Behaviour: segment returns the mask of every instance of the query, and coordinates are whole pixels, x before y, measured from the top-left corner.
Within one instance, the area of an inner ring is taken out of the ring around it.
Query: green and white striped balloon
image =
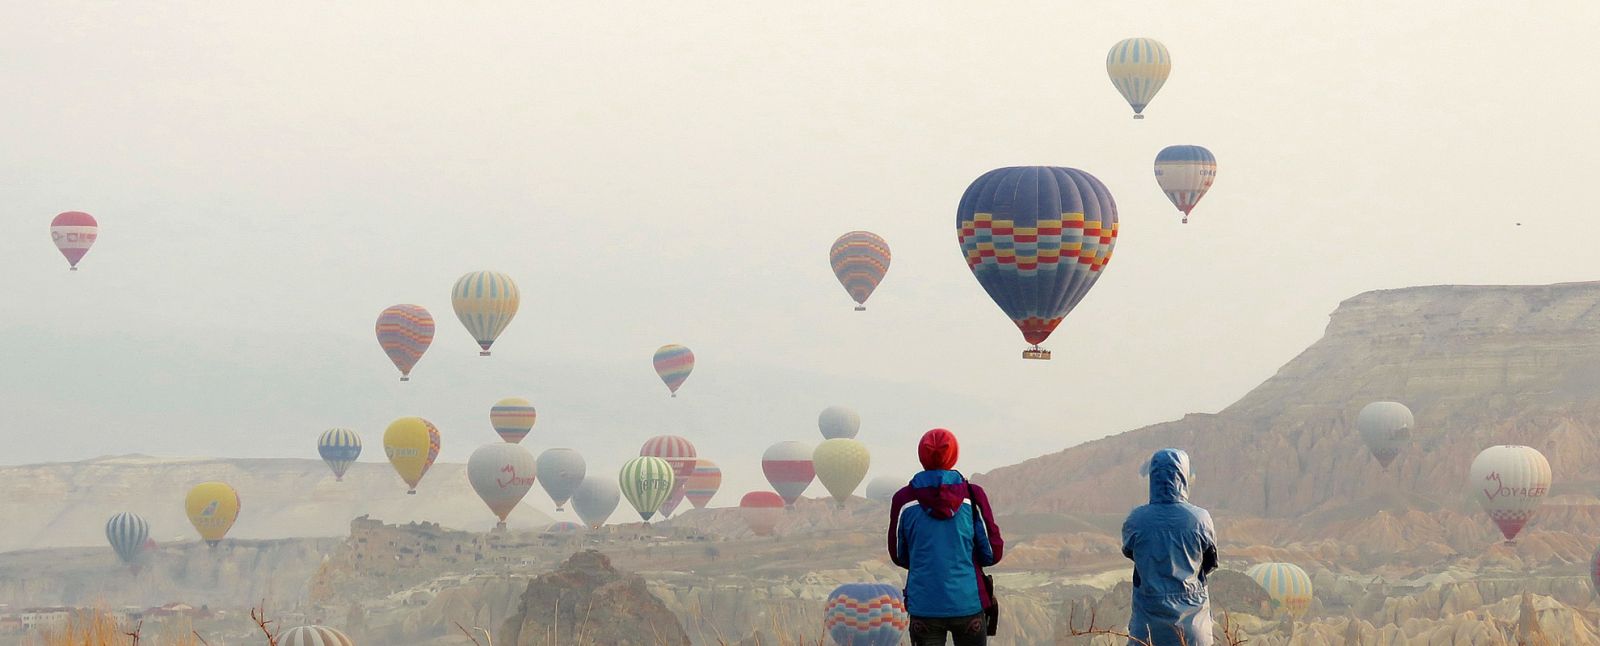
[[[656,457],[637,457],[624,464],[619,474],[619,484],[622,494],[639,513],[642,519],[648,522],[670,495],[675,483],[674,469],[666,460]]]

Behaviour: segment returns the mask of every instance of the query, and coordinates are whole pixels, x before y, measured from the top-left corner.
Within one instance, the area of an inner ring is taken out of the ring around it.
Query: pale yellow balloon
[[[237,519],[241,506],[241,502],[235,489],[224,482],[204,482],[193,487],[186,496],[185,507],[187,516],[203,539],[213,548],[224,538]]]
[[[870,466],[870,453],[865,445],[854,439],[843,438],[827,439],[817,446],[813,453],[813,462],[818,479],[842,507],[864,478]]]
[[[408,494],[415,494],[417,485],[432,465],[440,450],[440,437],[438,429],[431,422],[419,417],[403,417],[392,422],[386,429],[383,440],[385,451],[392,466],[409,487]]]

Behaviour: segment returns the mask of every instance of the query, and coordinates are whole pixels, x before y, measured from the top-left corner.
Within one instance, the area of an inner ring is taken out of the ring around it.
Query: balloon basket
[[[342,482],[342,476],[336,476],[336,482]]]
[[[559,512],[564,511],[563,507],[559,505],[557,505],[554,510]]]
[[[75,272],[79,270],[78,269],[76,266],[73,266],[69,268],[69,271]]]
[[[479,356],[482,357],[486,357],[491,356],[491,355],[490,351],[486,350],[482,350],[484,351],[480,351]]]
[[[507,523],[504,521],[499,521],[496,525],[493,531],[498,533],[502,533],[507,531]]]
[[[399,381],[403,382],[407,382],[410,381],[409,377],[407,376],[404,376],[400,377]]]
[[[1137,120],[1141,120],[1145,119],[1145,116],[1141,114],[1136,113],[1133,117],[1133,119]]]
[[[671,393],[671,398],[676,398],[677,396],[675,392]]]
[[[1190,221],[1187,215],[1182,219],[1182,223],[1186,224]]]
[[[1051,351],[1041,348],[1037,345],[1022,352],[1023,359],[1038,360],[1051,360]]]
[[[417,493],[416,492],[413,488],[412,490],[408,490],[407,495],[414,495]]]
[[[866,309],[864,305],[859,305],[855,306],[854,311],[860,312],[861,311],[865,311]]]

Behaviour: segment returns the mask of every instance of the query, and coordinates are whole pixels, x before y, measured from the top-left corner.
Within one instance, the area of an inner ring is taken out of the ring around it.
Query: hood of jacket
[[[909,485],[920,507],[924,512],[937,519],[951,519],[969,495],[965,478],[956,470],[925,470],[914,476]]]
[[[1152,456],[1148,465],[1149,491],[1149,503],[1154,504],[1166,504],[1188,502],[1188,486],[1191,476],[1189,457],[1183,450],[1168,448],[1159,450]]]

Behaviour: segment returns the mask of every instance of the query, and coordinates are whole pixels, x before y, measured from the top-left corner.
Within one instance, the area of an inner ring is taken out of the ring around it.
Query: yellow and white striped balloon
[[[1112,47],[1107,56],[1107,72],[1114,85],[1134,110],[1134,119],[1144,119],[1142,112],[1165,83],[1171,71],[1171,57],[1163,44],[1151,38],[1131,38],[1120,41]]]
[[[1312,580],[1302,568],[1290,563],[1273,562],[1258,564],[1248,569],[1246,573],[1267,591],[1275,606],[1282,609],[1295,619],[1303,618],[1309,610],[1313,597]]]
[[[482,349],[479,356],[490,356],[490,348],[517,313],[520,302],[520,293],[514,281],[506,274],[490,271],[477,271],[466,274],[459,279],[452,290],[452,304],[459,319]]]

